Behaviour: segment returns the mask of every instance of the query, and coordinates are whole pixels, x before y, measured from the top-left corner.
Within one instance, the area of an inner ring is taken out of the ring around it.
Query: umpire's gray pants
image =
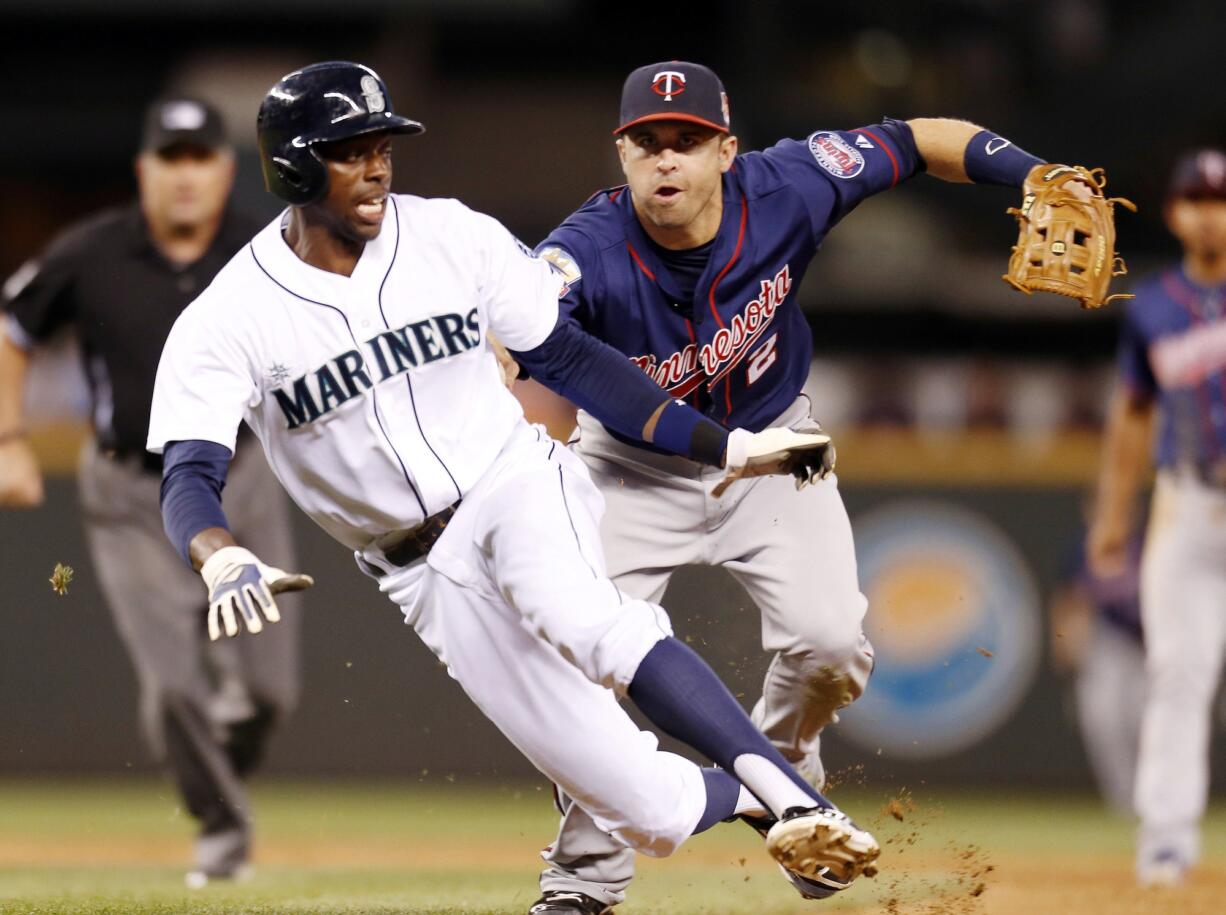
[[[209,642],[205,628],[207,597],[202,579],[186,565],[165,536],[159,505],[160,476],[142,468],[136,459],[109,459],[91,443],[84,452],[78,474],[87,540],[99,583],[136,671],[140,692],[140,719],[144,736],[156,759],[167,763],[190,812],[202,824],[196,850],[196,868],[215,874],[231,872],[246,859],[250,843],[250,810],[242,778],[258,762],[273,724],[295,705],[298,689],[298,637],[300,604],[295,594],[277,597],[283,620],[258,638]],[[257,444],[239,447],[222,498],[231,529],[238,541],[272,566],[295,568],[287,503]]]

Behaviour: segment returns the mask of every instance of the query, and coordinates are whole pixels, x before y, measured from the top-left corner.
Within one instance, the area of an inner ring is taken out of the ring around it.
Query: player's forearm
[[[1152,465],[1151,455],[1154,406],[1152,401],[1138,399],[1125,389],[1119,389],[1112,397],[1105,434],[1095,522],[1113,530],[1129,530],[1136,497]]]
[[[542,344],[532,350],[513,353],[537,380],[591,414],[615,432],[653,444],[660,448],[712,466],[723,466],[728,437],[728,430],[679,401],[673,400],[622,354],[569,321],[562,321]]]
[[[948,118],[917,118],[906,121],[912,131],[917,149],[926,164],[928,174],[946,181],[965,183],[970,181],[965,169],[964,160],[968,143],[982,128],[970,122]]]
[[[1031,168],[1043,161],[1018,147],[1009,140],[971,122],[946,118],[916,118],[908,121],[917,149],[924,161],[929,174],[946,181],[961,183],[975,182],[1020,188]]]
[[[25,382],[28,371],[29,355],[15,343],[0,329],[0,440],[20,434],[24,428],[25,419],[23,406]]]
[[[231,455],[227,448],[212,442],[192,440],[167,443],[164,455],[164,466],[160,500],[164,527],[168,537],[182,557],[195,569],[199,569],[208,556],[222,547],[234,545],[222,507],[221,496]]]

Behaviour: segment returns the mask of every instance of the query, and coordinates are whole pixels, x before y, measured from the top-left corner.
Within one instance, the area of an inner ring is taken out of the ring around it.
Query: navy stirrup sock
[[[797,774],[781,754],[757,729],[724,684],[696,652],[675,638],[669,637],[658,642],[644,657],[626,693],[658,728],[702,753],[727,772],[733,772],[735,760],[743,754],[755,754],[774,764],[819,805],[834,806]]]
[[[710,768],[702,768],[701,772],[704,779],[707,794],[706,807],[698,823],[693,830],[695,834],[702,832],[722,821],[734,816],[740,794],[741,784],[735,777],[722,769]]]

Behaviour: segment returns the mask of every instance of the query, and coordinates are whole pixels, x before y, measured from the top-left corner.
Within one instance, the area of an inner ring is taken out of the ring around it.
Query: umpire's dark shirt
[[[93,402],[93,424],[101,448],[122,455],[144,455],[156,371],[166,338],[179,314],[210,282],[223,265],[255,235],[260,225],[239,214],[227,212],[209,250],[198,260],[187,265],[168,262],[151,241],[138,204],[125,208],[108,210],[76,224],[56,238],[33,266],[33,275],[16,291],[5,307],[17,327],[13,328],[17,343],[25,348],[45,340],[63,325],[74,325],[80,340]]]

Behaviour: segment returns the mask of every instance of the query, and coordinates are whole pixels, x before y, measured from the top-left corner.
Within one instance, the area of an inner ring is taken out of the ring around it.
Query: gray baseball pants
[[[259,762],[273,726],[295,705],[298,691],[299,598],[290,594],[277,597],[283,621],[255,639],[208,640],[206,629],[207,595],[201,578],[184,563],[165,535],[159,505],[160,475],[143,468],[137,459],[111,459],[90,444],[84,452],[78,475],[87,540],[100,586],[135,669],[139,685],[141,730],[155,758],[167,764],[191,814],[200,822],[194,867],[211,875],[229,874],[245,862],[250,850],[251,814],[243,779]],[[222,500],[235,538],[266,562],[284,568],[295,568],[287,502],[258,445],[240,446],[228,476]]]
[[[572,443],[607,502],[601,529],[609,576],[626,596],[659,603],[673,571],[683,565],[724,566],[745,589],[762,614],[762,648],[774,654],[751,718],[791,762],[817,786],[825,782],[818,746],[821,729],[837,720],[836,711],[861,696],[872,669],[872,649],[861,628],[868,602],[859,589],[851,527],[833,476],[797,492],[792,477],[770,476],[738,481],[718,500],[711,493],[726,471],[619,443],[594,420],[580,412],[578,440]],[[542,853],[549,866],[540,874],[542,891],[577,891],[612,905],[621,902],[634,873],[634,852],[596,827],[584,811],[563,794],[558,799],[563,815],[558,838]],[[802,395],[772,426],[791,426],[809,422],[809,400]]]

